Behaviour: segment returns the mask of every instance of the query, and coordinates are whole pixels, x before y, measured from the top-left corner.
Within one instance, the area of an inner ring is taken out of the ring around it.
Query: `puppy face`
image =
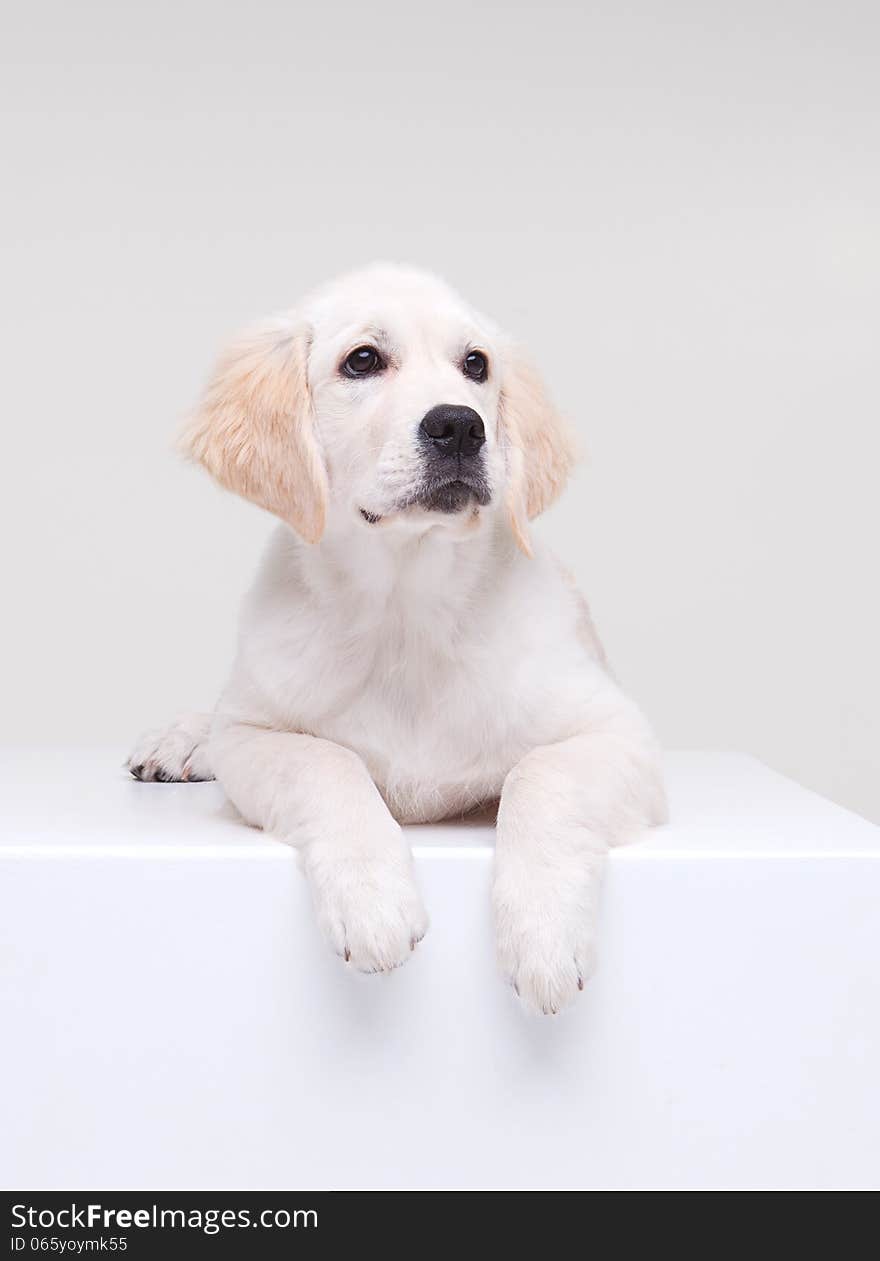
[[[398,528],[475,528],[484,512],[499,504],[507,473],[500,413],[503,347],[496,329],[469,309],[439,281],[409,272],[383,269],[332,285],[306,312],[311,332],[307,372],[318,440],[325,457],[333,512],[356,516],[363,525]]]
[[[308,542],[317,542],[327,525],[373,531],[442,528],[461,536],[478,529],[492,513],[504,509],[519,545],[528,552],[526,523],[557,496],[574,456],[570,435],[519,350],[436,278],[403,267],[372,267],[327,285],[291,314],[268,323],[233,346],[221,362],[184,437],[184,448],[224,485],[288,521]]]

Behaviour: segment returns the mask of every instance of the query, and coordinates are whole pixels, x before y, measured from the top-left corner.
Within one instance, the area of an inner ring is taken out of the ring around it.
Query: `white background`
[[[128,743],[141,727],[213,702],[232,654],[235,611],[270,522],[176,462],[170,442],[224,338],[336,272],[381,257],[434,268],[525,341],[584,438],[591,457],[543,527],[583,583],[619,677],[647,710],[667,746],[740,748],[880,821],[880,689],[877,566],[878,399],[880,311],[880,9],[873,3],[370,3],[53,3],[7,6],[0,39],[3,134],[2,266],[4,603],[0,737],[8,741]]]

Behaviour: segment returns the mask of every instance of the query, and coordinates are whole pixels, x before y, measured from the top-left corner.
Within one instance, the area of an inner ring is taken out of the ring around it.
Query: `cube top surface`
[[[117,749],[4,748],[0,752],[0,851],[8,857],[90,854],[124,857],[220,857],[270,861],[289,860],[290,850],[270,837],[245,827],[216,784],[143,784],[129,778]],[[666,757],[671,823],[614,852],[614,862],[640,862],[679,857],[880,856],[880,828],[788,780],[748,755],[733,753],[674,752]],[[464,857],[463,850],[482,855],[493,844],[493,828],[484,822],[458,821],[407,828],[410,840],[420,858]]]

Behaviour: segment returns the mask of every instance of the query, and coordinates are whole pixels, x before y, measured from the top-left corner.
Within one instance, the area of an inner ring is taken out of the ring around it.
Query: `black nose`
[[[441,404],[434,407],[427,412],[420,424],[420,432],[437,450],[449,455],[474,455],[485,442],[485,431],[483,421],[477,412],[471,407]]]

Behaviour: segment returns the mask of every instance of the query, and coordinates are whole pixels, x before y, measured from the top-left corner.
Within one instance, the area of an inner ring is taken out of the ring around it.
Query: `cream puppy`
[[[226,351],[186,432],[184,449],[222,484],[281,518],[243,609],[238,655],[213,717],[185,716],[167,730],[142,737],[128,764],[137,779],[217,779],[244,819],[299,849],[321,926],[336,952],[361,971],[385,971],[405,963],[429,924],[400,824],[452,818],[498,801],[493,898],[499,965],[525,1004],[553,1014],[576,997],[593,965],[598,889],[607,848],[666,818],[659,751],[646,721],[610,676],[584,602],[550,553],[530,538],[528,525],[561,491],[573,460],[572,438],[518,347],[437,279],[405,267],[376,266],[332,282],[293,311],[260,327]]]

